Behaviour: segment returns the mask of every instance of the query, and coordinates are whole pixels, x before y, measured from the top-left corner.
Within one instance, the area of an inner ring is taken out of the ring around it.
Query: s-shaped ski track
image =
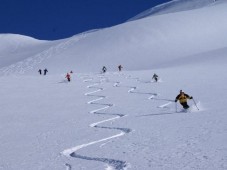
[[[89,85],[86,87],[90,89],[96,89],[93,91],[85,93],[86,96],[94,97],[98,97],[97,98],[86,103],[89,104],[101,106],[101,108],[90,111],[90,113],[95,114],[110,115],[114,115],[115,117],[97,122],[90,124],[90,127],[114,130],[119,130],[120,132],[118,134],[97,140],[93,141],[83,144],[67,149],[62,152],[62,154],[68,157],[78,158],[81,159],[93,161],[97,161],[102,162],[107,164],[107,169],[119,170],[123,170],[127,169],[128,163],[125,161],[107,158],[98,158],[80,155],[76,153],[80,150],[87,147],[93,145],[103,142],[108,141],[115,138],[118,138],[126,134],[131,132],[131,129],[127,128],[114,127],[110,127],[100,126],[100,124],[118,119],[119,119],[128,115],[120,114],[110,114],[103,112],[99,112],[105,110],[113,106],[115,104],[109,103],[98,103],[98,101],[100,101],[106,98],[106,96],[104,95],[97,95],[96,93],[103,91],[104,89],[105,88],[101,87],[98,86],[102,84],[101,83],[105,82],[105,77],[101,75],[102,76],[98,76],[99,80],[98,82],[93,82],[95,84]],[[93,78],[89,78],[87,75],[85,80],[84,78],[84,82],[92,82]],[[71,170],[71,165],[67,163],[66,166],[67,170],[70,168]]]

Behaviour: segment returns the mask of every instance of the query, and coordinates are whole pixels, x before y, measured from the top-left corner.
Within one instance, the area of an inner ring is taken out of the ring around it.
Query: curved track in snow
[[[93,145],[123,136],[126,134],[131,132],[131,129],[127,128],[102,126],[101,124],[119,119],[128,115],[126,115],[119,113],[108,113],[104,111],[114,106],[114,104],[112,103],[108,103],[102,102],[108,97],[105,95],[99,95],[98,93],[103,91],[105,90],[101,84],[105,82],[114,83],[113,86],[116,87],[125,88],[129,88],[128,93],[137,94],[148,95],[148,100],[159,100],[168,102],[166,103],[156,107],[159,108],[167,108],[168,106],[169,105],[173,103],[173,100],[158,98],[156,97],[160,95],[158,93],[150,92],[143,92],[137,91],[138,87],[134,85],[135,86],[126,85],[122,85],[120,81],[112,82],[108,80],[108,78],[103,75],[99,75],[98,77],[98,81],[94,81],[94,78],[89,75],[88,74],[85,78],[84,76],[82,81],[92,83],[86,87],[89,89],[93,89],[93,91],[90,91],[84,94],[85,95],[89,97],[93,97],[94,99],[87,102],[87,104],[92,105],[101,106],[97,109],[93,110],[90,111],[90,113],[99,115],[103,115],[114,116],[114,117],[90,124],[90,127],[95,128],[105,129],[112,130],[117,130],[121,132],[118,134],[97,140],[92,141],[88,143],[83,144],[67,149],[62,152],[65,156],[75,158],[93,161],[103,162],[103,163],[107,164],[107,170],[111,169],[112,170],[123,170],[127,169],[128,165],[127,161],[113,159],[109,158],[101,158],[82,155],[79,154],[78,151],[87,147]],[[140,83],[154,83],[151,81],[143,81],[139,79],[141,78],[134,78],[131,76],[125,76],[124,74],[120,74],[123,76],[127,79],[130,79],[135,80]],[[72,165],[68,164],[65,164],[67,169],[67,170],[71,170]]]
[[[90,124],[90,127],[94,128],[98,128],[112,130],[117,130],[121,132],[118,134],[104,138],[87,143],[83,144],[67,149],[62,152],[65,156],[70,157],[82,159],[92,161],[98,161],[107,164],[107,169],[123,170],[127,168],[127,162],[122,160],[118,160],[109,158],[99,158],[87,156],[84,156],[77,153],[79,150],[95,144],[99,143],[123,136],[124,135],[131,132],[131,129],[128,128],[114,127],[101,126],[100,124],[118,119],[119,119],[128,115],[120,114],[111,114],[103,112],[101,112],[115,105],[111,103],[101,103],[100,101],[105,99],[108,96],[102,95],[95,94],[104,90],[104,88],[100,86],[102,82],[105,82],[105,77],[101,76],[99,76],[99,81],[97,82],[93,82],[93,78],[89,78],[89,77],[82,81],[86,82],[90,82],[94,84],[92,84],[87,86],[88,89],[94,89],[94,91],[91,91],[84,94],[87,96],[91,97],[95,97],[97,98],[88,102],[87,103],[87,104],[100,106],[100,108],[90,111],[90,113],[95,114],[109,115],[116,116],[114,117]],[[67,169],[68,170],[72,169],[70,164],[65,164]]]
[[[158,97],[158,93],[144,92],[134,91],[138,88],[137,87],[133,87],[128,91],[129,93],[142,94],[149,95],[148,99],[151,100],[149,99],[154,99],[157,95]],[[133,79],[137,81],[137,82],[144,83],[153,83],[155,82],[149,81],[145,81],[139,80],[141,79],[137,77],[133,77],[130,75],[125,77],[128,79]]]
[[[165,103],[159,106],[156,107],[159,108],[168,108],[168,106],[174,103],[174,100],[168,99],[166,99],[158,98],[156,97],[160,95],[158,93],[144,92],[134,91],[138,88],[137,87],[133,87],[127,92],[132,93],[140,94],[151,95],[148,98],[148,100],[159,100],[168,102],[166,103]],[[136,77],[131,77],[133,76],[129,75],[125,77],[128,79],[132,79],[135,80],[140,83],[157,83],[154,81],[150,81],[140,80],[140,78]],[[115,85],[118,86],[119,86],[119,84]]]

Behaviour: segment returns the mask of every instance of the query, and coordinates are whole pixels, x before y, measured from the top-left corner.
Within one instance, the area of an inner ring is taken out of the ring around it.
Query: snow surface
[[[6,34],[0,35],[0,87],[0,94],[1,98],[0,107],[0,149],[0,169],[5,170],[60,170],[64,169],[69,170],[79,169],[84,170],[168,170],[223,170],[227,169],[227,120],[225,100],[227,93],[226,80],[227,56],[227,4],[225,0],[211,5],[203,6],[200,0],[202,8],[198,8],[198,2],[192,1],[188,5],[190,7],[196,4],[196,9],[185,10],[149,17],[108,28],[79,34],[67,39],[55,41],[40,41],[26,36]],[[189,99],[190,111],[185,113],[179,103],[175,104],[174,100],[180,89],[194,97],[194,101]],[[66,81],[65,73],[73,70],[71,83]],[[47,76],[37,74],[39,69],[48,68]],[[107,66],[107,73],[103,74],[99,72],[103,65]],[[154,73],[160,75],[157,83],[151,78]],[[118,72],[117,67],[121,63],[124,71]]]
[[[155,15],[160,15],[165,14],[178,12],[192,10],[204,7],[213,5],[225,0],[172,0],[172,1],[156,6],[143,12],[128,20],[129,21],[131,21],[147,17]]]

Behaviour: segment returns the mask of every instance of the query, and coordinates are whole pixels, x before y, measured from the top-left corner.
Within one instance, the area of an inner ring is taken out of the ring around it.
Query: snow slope
[[[0,60],[1,58],[0,68],[6,66],[10,65],[13,63],[19,62],[22,60],[26,59],[30,56],[35,55],[41,51],[48,49],[55,44],[57,43],[53,42],[52,42],[37,40],[33,38],[25,36],[14,34],[0,34],[0,45],[1,43],[0,50]]]
[[[227,25],[225,21],[227,14],[227,4],[224,0],[218,3],[201,8],[197,8],[193,10],[154,16],[130,22],[113,27],[80,34],[70,38],[56,41],[42,41],[19,35],[1,35],[0,60],[0,94],[1,98],[0,107],[0,149],[0,170],[50,170],[72,170],[76,169],[85,170],[173,170],[205,170],[227,170],[227,127],[226,102],[225,97],[227,93],[226,80],[227,56]],[[195,98],[188,101],[191,110],[185,113],[179,103],[173,101],[181,89]],[[70,70],[74,71],[71,82],[65,81],[65,75]],[[38,75],[38,69],[47,67],[49,71],[47,75]],[[154,73],[159,74],[159,80],[156,84],[151,78]],[[100,73],[100,69],[103,65],[107,65],[107,74]],[[117,71],[117,64],[123,64],[123,72]],[[12,52],[13,47],[17,52]],[[191,7],[195,1],[191,1]]]
[[[222,1],[226,1],[224,0],[172,0],[172,1],[156,6],[143,12],[128,20],[129,21],[131,21],[147,17],[155,15],[159,15],[171,13],[186,11],[191,10],[198,9],[200,8],[209,6],[214,5]]]
[[[43,65],[41,63],[45,59],[45,67],[48,67],[54,73],[60,73],[65,72],[69,69],[72,69],[78,72],[96,71],[104,65],[106,65],[109,70],[115,70],[116,65],[123,64],[130,70],[150,69],[156,67],[161,64],[167,63],[172,60],[181,58],[209,51],[221,49],[227,46],[227,41],[226,32],[227,26],[226,22],[227,10],[226,11],[227,5],[226,1],[222,1],[222,3],[190,11],[186,11],[175,13],[171,13],[167,15],[161,15],[145,18],[134,22],[130,22],[106,29],[88,33],[83,33],[68,39],[60,41],[46,50],[40,49],[40,52],[33,55],[26,55],[27,58],[17,63],[13,62],[11,66],[6,65],[1,71],[3,74],[31,72],[29,70],[36,70]]]

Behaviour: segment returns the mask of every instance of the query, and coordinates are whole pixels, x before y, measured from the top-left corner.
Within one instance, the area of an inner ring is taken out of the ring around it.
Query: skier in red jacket
[[[68,73],[67,72],[66,77],[68,81],[69,83],[71,79],[71,77],[69,73]]]

